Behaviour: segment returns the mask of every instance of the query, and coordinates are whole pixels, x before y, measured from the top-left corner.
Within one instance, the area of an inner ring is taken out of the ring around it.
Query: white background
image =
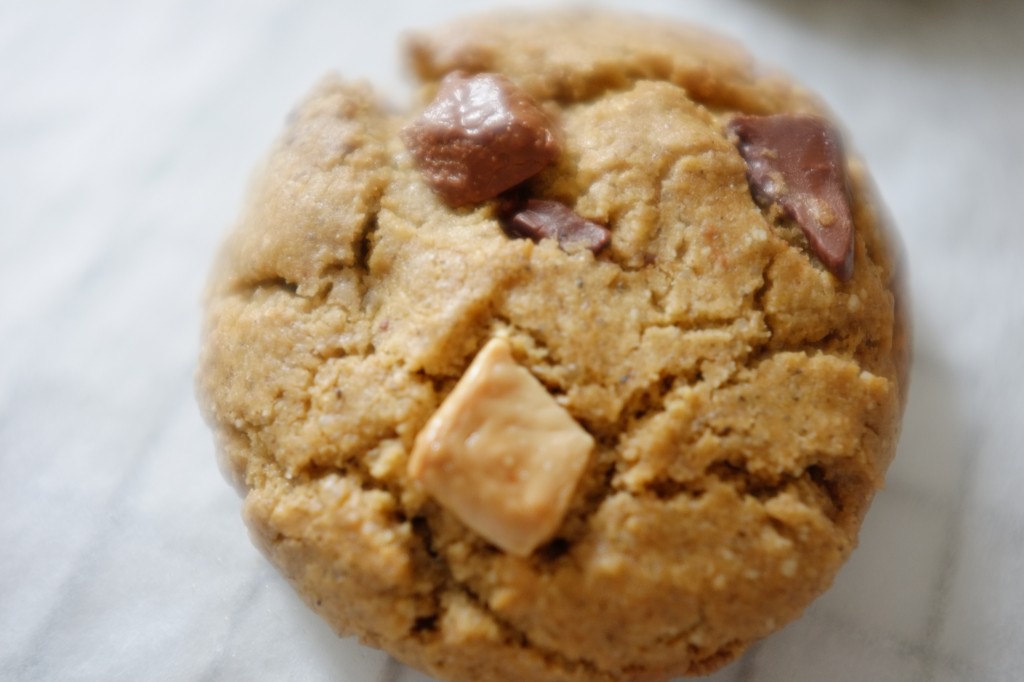
[[[211,440],[193,402],[191,383],[197,349],[200,292],[215,246],[236,213],[250,168],[268,147],[292,103],[327,69],[371,80],[398,106],[408,90],[396,43],[402,31],[492,5],[488,2],[326,2],[158,0],[93,2],[0,0],[0,680],[315,680],[384,682],[424,680],[379,653],[336,638],[299,601],[250,545],[239,517],[240,502],[216,470]],[[711,24],[823,94],[851,130],[852,144],[866,157],[903,236],[910,258],[917,345],[913,387],[900,454],[863,530],[861,546],[834,586],[804,617],[713,678],[716,682],[1024,680],[1024,229],[1020,215],[1024,183],[1024,2],[989,0],[704,0],[607,3]]]

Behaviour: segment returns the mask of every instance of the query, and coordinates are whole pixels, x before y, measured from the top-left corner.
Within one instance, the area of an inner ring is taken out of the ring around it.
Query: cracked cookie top
[[[440,678],[463,682],[656,680],[713,670],[797,615],[826,587],[854,545],[862,516],[894,453],[906,388],[908,341],[897,259],[863,164],[834,144],[839,130],[815,98],[778,75],[760,72],[740,48],[698,29],[603,13],[489,15],[411,37],[407,52],[423,84],[419,101],[403,114],[384,108],[368,87],[328,77],[300,104],[253,183],[248,204],[223,249],[210,285],[197,393],[215,433],[225,473],[245,496],[245,516],[256,542],[304,597],[340,634],[353,634]],[[508,107],[482,116],[506,116],[521,141],[505,150],[525,172],[481,180],[497,142],[429,158],[450,132],[414,128],[432,106],[453,121],[439,101],[462,86],[468,99],[487,89],[511,93]],[[810,120],[827,151],[793,150],[795,135],[759,135],[752,153],[744,140],[762,130]],[[543,164],[525,157],[523,145],[544,149]],[[809,178],[800,171],[813,156],[822,175]],[[849,211],[837,235],[833,208]]]

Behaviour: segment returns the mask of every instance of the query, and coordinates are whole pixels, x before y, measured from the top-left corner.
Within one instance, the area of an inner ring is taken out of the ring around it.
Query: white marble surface
[[[488,2],[289,2],[0,0],[0,680],[320,680],[407,682],[426,679],[353,642],[338,640],[310,614],[250,545],[239,518],[239,500],[216,472],[210,439],[193,403],[190,384],[197,344],[199,292],[215,245],[236,211],[249,168],[265,150],[293,101],[327,68],[375,80],[396,103],[406,96],[395,40],[401,30],[493,4]],[[1024,679],[1024,290],[1024,226],[1018,214],[1024,189],[1024,4],[1018,2],[934,0],[668,0],[608,3],[706,22],[746,42],[757,54],[797,75],[832,102],[868,159],[905,239],[911,259],[917,335],[913,392],[899,458],[864,527],[861,547],[832,589],[799,620],[714,677],[717,682],[768,680],[972,681]]]

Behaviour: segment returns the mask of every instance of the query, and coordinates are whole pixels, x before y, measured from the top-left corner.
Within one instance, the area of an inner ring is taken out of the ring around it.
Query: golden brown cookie
[[[244,514],[259,547],[331,626],[445,680],[461,682],[597,682],[653,680],[712,671],[798,615],[829,583],[854,546],[863,515],[894,453],[907,386],[908,334],[898,261],[867,175],[820,103],[786,79],[758,70],[741,49],[700,29],[605,13],[489,15],[411,37],[408,54],[423,83],[422,100],[400,115],[383,108],[369,88],[328,77],[301,104],[254,181],[247,207],[227,241],[210,284],[198,392],[228,475],[245,495]]]

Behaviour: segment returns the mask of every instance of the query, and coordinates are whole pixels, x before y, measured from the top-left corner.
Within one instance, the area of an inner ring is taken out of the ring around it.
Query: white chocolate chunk
[[[513,360],[508,342],[502,339],[492,339],[478,354],[467,371],[418,436],[407,468],[411,477],[421,482],[427,492],[473,530],[511,555],[526,556],[552,536],[560,525],[593,446],[593,438],[560,406],[532,374]]]

